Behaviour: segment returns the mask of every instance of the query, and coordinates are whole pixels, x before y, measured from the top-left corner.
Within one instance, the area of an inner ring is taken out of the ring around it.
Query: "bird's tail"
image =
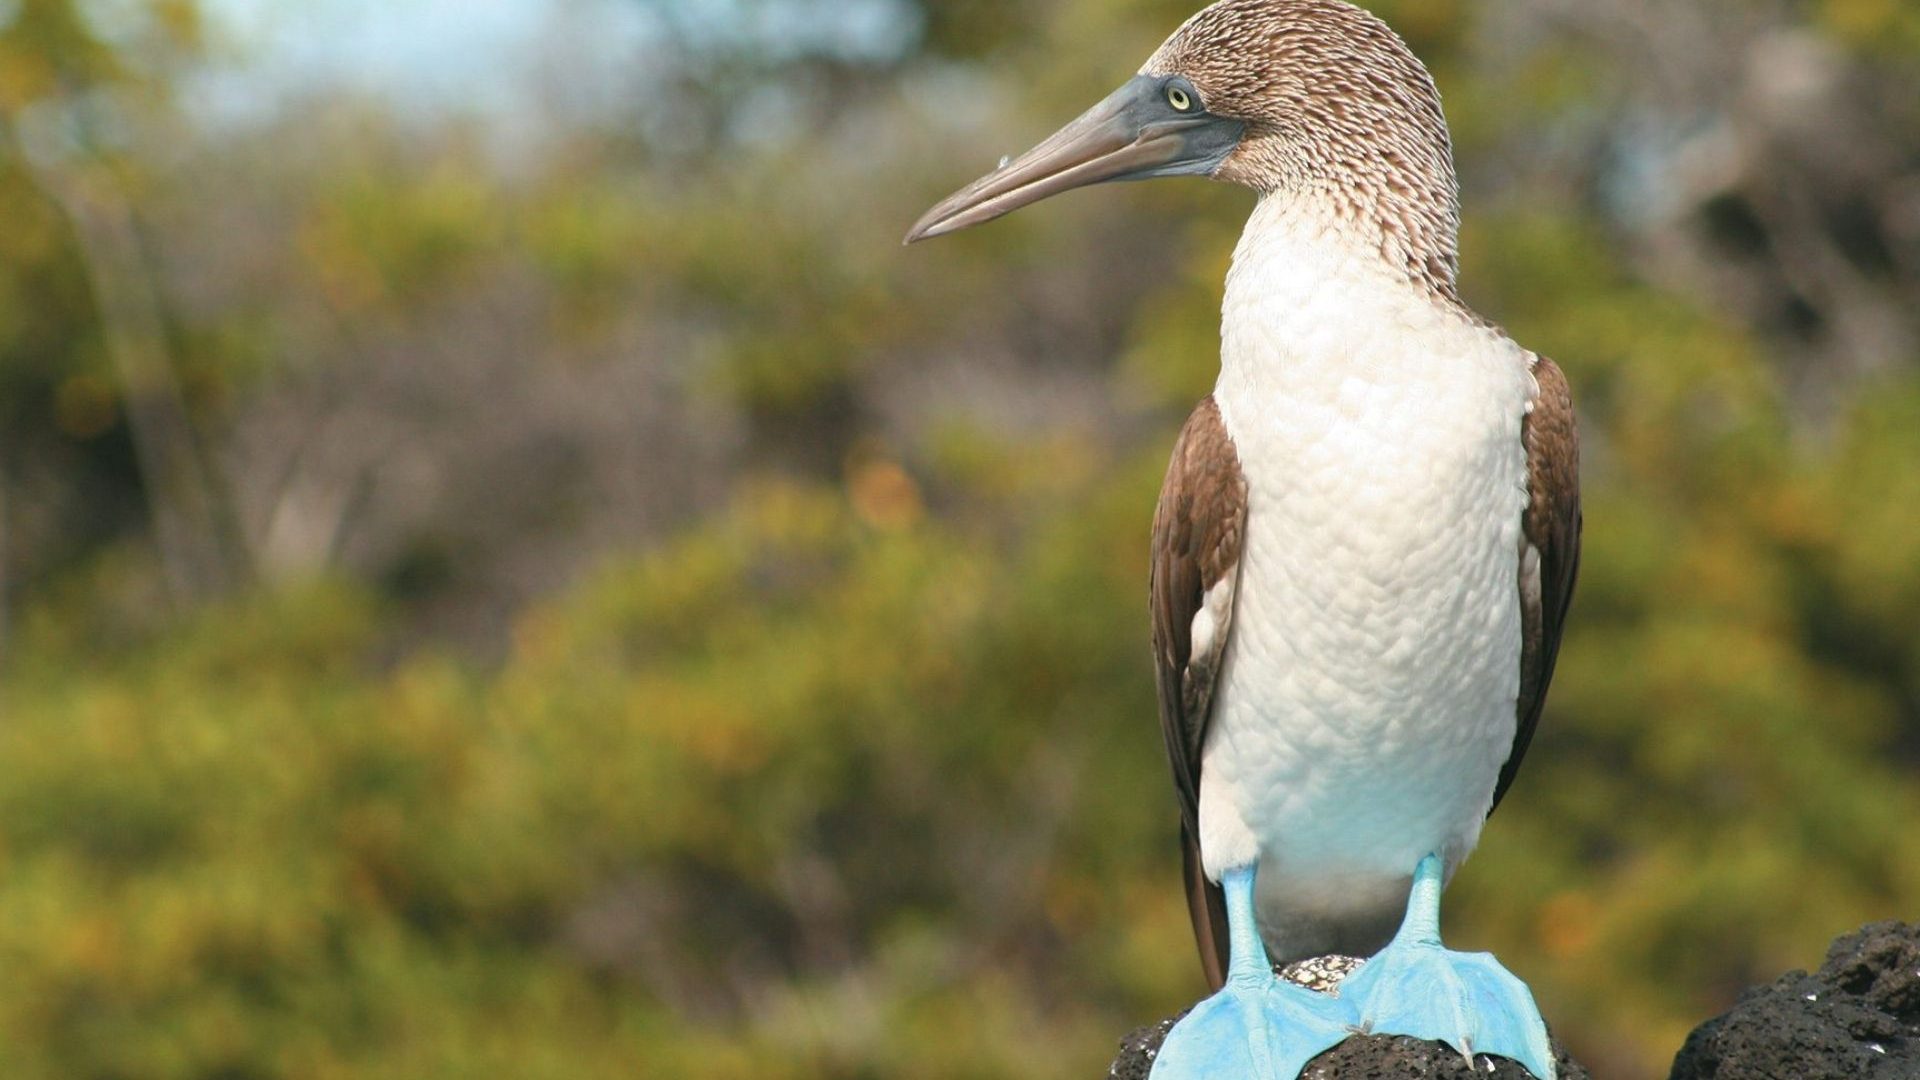
[[[1224,894],[1220,886],[1208,880],[1203,866],[1199,845],[1191,830],[1183,824],[1181,836],[1187,901],[1194,934],[1210,993],[1219,990],[1225,983],[1229,960],[1229,934]]]

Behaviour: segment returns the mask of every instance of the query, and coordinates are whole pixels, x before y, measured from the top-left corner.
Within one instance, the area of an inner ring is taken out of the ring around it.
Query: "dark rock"
[[[1522,1080],[1531,1078],[1525,1067],[1507,1059],[1481,1056],[1472,1068],[1460,1053],[1442,1044],[1405,1037],[1355,1035],[1313,1059],[1302,1073],[1302,1080]],[[1132,1031],[1120,1043],[1120,1053],[1109,1069],[1112,1080],[1147,1080],[1155,1057],[1168,1032],[1184,1013]],[[1589,1072],[1570,1058],[1556,1040],[1553,1046],[1560,1080],[1589,1080]]]
[[[1920,1080],[1920,925],[1882,921],[1836,939],[1817,973],[1791,972],[1767,986],[1748,990],[1729,1012],[1700,1026],[1691,1034],[1674,1061],[1671,1080]]]
[[[1443,1044],[1401,1036],[1367,1036],[1353,1037],[1312,1060],[1302,1074],[1302,1080],[1434,1080],[1485,1078],[1493,1080],[1533,1080],[1527,1069],[1513,1060],[1480,1055],[1471,1066],[1459,1052]],[[1552,1043],[1558,1080],[1591,1080],[1586,1069],[1571,1058],[1557,1040]]]
[[[1113,1080],[1147,1080],[1155,1057],[1166,1036],[1176,1022],[1187,1014],[1183,1012],[1177,1015],[1133,1030],[1121,1040],[1119,1054],[1110,1067],[1109,1077]]]

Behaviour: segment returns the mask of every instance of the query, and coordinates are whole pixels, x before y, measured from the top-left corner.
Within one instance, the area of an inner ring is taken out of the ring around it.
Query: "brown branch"
[[[169,354],[161,302],[144,257],[132,207],[114,176],[100,161],[50,162],[20,143],[17,118],[9,118],[7,135],[37,186],[68,217],[87,273],[122,396],[166,578],[176,600],[186,602],[218,596],[239,585],[245,578],[245,555],[221,480],[200,451]]]

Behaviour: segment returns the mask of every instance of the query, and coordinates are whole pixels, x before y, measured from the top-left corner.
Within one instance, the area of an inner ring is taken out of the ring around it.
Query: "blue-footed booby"
[[[1111,180],[1194,174],[1254,188],[1258,197],[1226,277],[1219,381],[1181,430],[1153,521],[1150,602],[1162,729],[1178,796],[1190,910],[1212,996],[1175,1027],[1155,1065],[1155,1077],[1294,1076],[1312,1056],[1358,1029],[1444,1040],[1463,1052],[1510,1056],[1550,1080],[1553,1066],[1543,1023],[1526,987],[1488,955],[1445,951],[1438,933],[1440,893],[1512,781],[1539,718],[1575,578],[1581,525],[1574,412],[1562,372],[1468,309],[1456,289],[1458,202],[1449,136],[1434,81],[1409,48],[1378,18],[1341,0],[1221,0],[1188,19],[1120,89],[1035,148],[939,203],[911,228],[908,242],[969,227],[1070,188]],[[1372,956],[1331,996],[1276,980],[1271,965],[1331,953]]]

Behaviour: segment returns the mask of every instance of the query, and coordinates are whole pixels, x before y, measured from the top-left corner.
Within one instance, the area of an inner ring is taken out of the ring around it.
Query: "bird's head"
[[[1034,148],[943,200],[918,221],[906,237],[908,243],[974,226],[1064,190],[1106,181],[1181,175],[1205,176],[1257,189],[1263,195],[1321,198],[1331,214],[1361,219],[1400,239],[1409,254],[1449,261],[1457,219],[1451,151],[1437,91],[1424,66],[1379,18],[1342,0],[1220,0],[1190,18],[1116,91]]]

